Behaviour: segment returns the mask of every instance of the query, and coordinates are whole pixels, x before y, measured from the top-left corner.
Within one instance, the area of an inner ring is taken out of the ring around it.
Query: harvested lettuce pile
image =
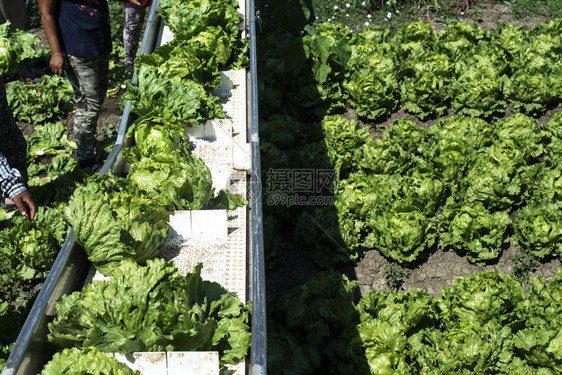
[[[64,212],[69,221],[74,226],[74,234],[77,243],[84,247],[89,259],[102,274],[111,274],[113,268],[117,266],[121,260],[128,258],[143,264],[149,259],[159,254],[167,239],[169,214],[167,210],[160,206],[154,204],[150,199],[131,193],[131,190],[119,189],[119,185],[125,182],[121,179],[114,179],[110,181],[108,176],[104,176],[76,189],[73,194]]]
[[[57,315],[49,325],[49,341],[59,348],[75,347],[82,348],[93,346],[101,351],[125,353],[148,351],[219,351],[221,364],[236,363],[243,359],[248,352],[250,340],[248,307],[243,305],[235,294],[230,293],[217,283],[201,280],[201,264],[193,272],[184,276],[180,275],[173,263],[158,259],[148,260],[146,266],[141,266],[131,260],[124,260],[114,269],[112,278],[93,282],[80,291],[61,297],[56,305]]]

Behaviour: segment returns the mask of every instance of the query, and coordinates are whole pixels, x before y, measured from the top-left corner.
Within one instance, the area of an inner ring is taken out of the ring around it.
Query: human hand
[[[64,60],[62,56],[62,54],[53,54],[51,57],[50,63],[50,67],[53,73],[57,75],[62,75],[63,73]]]
[[[139,6],[141,5],[140,1],[136,0],[123,0],[123,1],[131,3],[135,5]]]
[[[33,220],[36,212],[36,206],[31,195],[29,191],[26,190],[13,198],[12,199],[16,205],[16,206],[22,215],[23,216],[27,217],[28,220],[31,221]]]

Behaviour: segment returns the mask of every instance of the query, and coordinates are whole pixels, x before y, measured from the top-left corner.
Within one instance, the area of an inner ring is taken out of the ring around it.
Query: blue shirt
[[[62,51],[75,56],[88,58],[108,54],[112,51],[111,33],[107,0],[59,0],[57,10],[57,20],[59,28],[59,38]]]

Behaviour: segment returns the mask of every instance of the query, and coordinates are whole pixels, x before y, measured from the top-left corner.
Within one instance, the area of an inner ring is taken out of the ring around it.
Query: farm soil
[[[483,266],[479,266],[469,263],[467,258],[442,249],[437,249],[430,253],[428,257],[409,267],[410,274],[402,280],[400,291],[420,289],[432,295],[439,296],[442,286],[452,286],[453,280],[459,276],[465,276],[489,270],[497,270],[505,274],[513,272],[514,263],[510,258],[518,252],[512,240],[510,245],[496,262]],[[283,239],[282,262],[266,271],[266,284],[270,302],[274,302],[281,295],[304,282],[321,270],[312,260],[305,251],[296,246],[292,226],[283,226],[280,233]],[[391,263],[377,251],[366,251],[362,258],[351,264],[340,266],[337,271],[344,273],[351,279],[359,281],[359,291],[361,295],[373,290],[382,291],[388,290],[385,280],[385,267]],[[521,26],[527,29],[546,20],[535,17],[516,20],[509,5],[477,2],[462,20],[470,23],[475,22],[489,31],[494,32],[501,23],[508,22],[516,26]],[[428,127],[451,115],[451,111],[445,116],[423,122],[400,109],[376,126],[370,124],[362,124],[369,127],[374,138],[380,136],[380,128],[388,129],[395,120],[401,118],[411,118],[418,126]],[[530,277],[537,275],[551,279],[556,275],[556,269],[562,266],[560,259],[545,259]],[[436,32],[445,28],[436,18],[430,9],[419,12],[418,19],[428,21]],[[540,125],[545,124],[557,112],[561,112],[562,108],[552,108],[537,120]],[[352,111],[348,111],[344,116],[357,119]],[[504,117],[510,117],[511,113],[508,108]]]
[[[122,115],[122,112],[119,106],[119,103],[123,90],[119,90],[114,96],[108,97],[104,100],[97,126],[98,135],[106,128],[112,124],[118,127],[120,123]],[[73,140],[73,134],[74,112],[73,112],[61,120],[66,129],[65,133],[70,140]],[[24,122],[18,122],[19,127],[25,135],[29,136],[33,134],[36,124]]]

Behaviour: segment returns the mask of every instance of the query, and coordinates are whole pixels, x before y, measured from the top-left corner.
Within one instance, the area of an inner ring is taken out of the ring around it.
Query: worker
[[[64,72],[74,89],[76,110],[74,119],[73,134],[77,147],[77,155],[80,168],[93,168],[95,164],[95,144],[97,123],[101,109],[109,85],[109,61],[112,48],[109,12],[107,0],[39,0],[39,8],[46,37],[51,50],[50,66],[53,73],[60,75]]]
[[[145,17],[147,7],[151,5],[152,0],[127,0],[129,1],[121,1],[125,7],[125,24],[123,30],[123,41],[125,53],[125,65],[130,72],[132,73],[134,69],[134,62],[138,48],[140,36]]]
[[[21,131],[17,125],[8,106],[5,87],[3,78],[0,76],[0,138],[2,141],[0,143],[0,192],[3,198],[1,204],[2,208],[8,210],[15,208],[30,221],[34,219],[36,211],[36,206],[30,193],[27,186],[27,165],[26,156],[27,148],[26,141]]]

